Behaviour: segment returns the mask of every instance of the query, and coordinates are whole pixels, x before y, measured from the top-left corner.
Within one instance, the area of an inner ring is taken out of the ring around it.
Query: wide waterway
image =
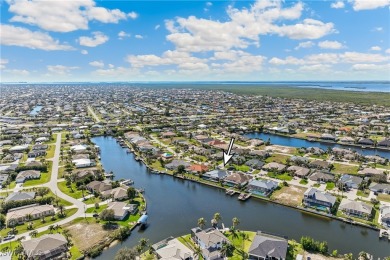
[[[266,141],[270,139],[271,144],[300,148],[303,147],[318,147],[326,151],[327,151],[328,147],[332,148],[335,147],[354,150],[359,153],[363,155],[377,155],[386,158],[390,159],[390,151],[380,150],[372,148],[362,148],[358,146],[351,146],[338,144],[334,143],[330,143],[314,141],[310,141],[303,139],[285,136],[275,134],[259,132],[254,132],[252,133],[245,134],[246,137],[251,138],[257,138]]]
[[[149,226],[145,231],[134,230],[130,237],[124,242],[104,251],[98,259],[113,259],[119,248],[126,246],[131,247],[136,245],[141,238],[147,238],[152,244],[170,236],[178,236],[189,233],[191,228],[196,227],[198,218],[204,217],[209,224],[214,212],[220,212],[226,226],[231,226],[231,219],[237,216],[240,220],[239,228],[245,230],[260,230],[288,236],[289,238],[299,240],[301,236],[307,235],[319,240],[327,240],[331,249],[338,249],[340,253],[352,252],[356,255],[363,250],[373,253],[376,258],[390,255],[390,243],[379,239],[379,232],[366,228],[355,226],[338,221],[312,215],[284,206],[258,200],[252,198],[245,202],[238,201],[237,196],[229,197],[222,190],[204,185],[171,177],[172,176],[151,174],[143,163],[136,161],[133,154],[129,154],[117,144],[114,138],[108,137],[96,137],[91,140],[101,148],[101,162],[106,172],[113,171],[116,179],[129,178],[135,181],[135,187],[144,188],[147,207]]]

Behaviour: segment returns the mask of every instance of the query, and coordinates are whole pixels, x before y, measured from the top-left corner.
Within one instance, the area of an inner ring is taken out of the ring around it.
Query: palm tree
[[[213,218],[215,219],[217,223],[222,220],[221,214],[217,212],[218,213],[215,213]]]
[[[52,233],[54,229],[54,226],[52,225],[51,224],[48,228],[50,233]]]
[[[235,216],[232,220],[233,227],[236,228],[240,223],[239,219],[236,217]]]
[[[362,260],[369,260],[370,259],[368,253],[364,252],[366,251],[361,251],[359,254],[359,258],[357,259]]]
[[[139,246],[141,250],[141,251],[147,246],[148,242],[148,240],[144,238],[141,238],[139,242]]]
[[[64,214],[64,207],[61,203],[58,207],[60,211],[61,216],[65,215]]]
[[[244,251],[244,244],[247,239],[249,239],[249,238],[248,234],[243,231],[241,232],[242,242],[242,248]]]
[[[38,233],[38,231],[36,230],[33,231],[28,234],[32,237],[36,237]]]
[[[203,228],[206,224],[206,220],[202,217],[203,218],[199,218],[197,224],[198,222],[198,225],[202,230]]]

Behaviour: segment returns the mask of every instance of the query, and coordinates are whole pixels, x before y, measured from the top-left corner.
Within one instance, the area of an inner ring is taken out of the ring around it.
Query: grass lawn
[[[294,207],[301,205],[303,197],[304,197],[304,193],[306,190],[306,188],[292,185],[288,185],[290,186],[285,186],[273,192],[271,196],[271,200],[276,201],[283,204],[291,206],[296,206]]]
[[[379,210],[374,207],[373,207],[372,216],[369,220],[361,218],[355,217],[354,217],[347,215],[343,212],[339,210],[337,212],[337,216],[339,217],[348,218],[354,220],[354,221],[370,225],[377,226],[378,226]],[[367,202],[364,203],[366,203],[372,206],[373,206],[372,204]]]
[[[102,212],[102,211],[108,207],[108,205],[106,204],[102,205],[100,205],[99,208],[96,209],[95,207],[88,208],[86,211],[86,213],[94,213],[96,211],[98,213]]]
[[[13,251],[16,248],[22,244],[18,241],[10,241],[6,243],[0,245],[0,252],[3,252],[12,253],[12,257],[11,258],[12,260],[16,260],[18,259],[18,255],[14,254]],[[3,255],[4,257],[6,256],[4,255]]]
[[[308,183],[309,182],[305,179],[301,179],[299,183],[303,185],[307,185]]]
[[[251,173],[253,174],[257,174],[261,171],[259,170],[255,170]]]
[[[290,156],[281,154],[273,154],[272,156],[267,158],[265,161],[267,163],[273,162],[282,163],[282,164],[286,163],[286,159],[289,158],[290,158]]]
[[[334,167],[335,168],[331,171],[333,172],[343,174],[357,174],[358,170],[359,167],[357,166],[348,165],[339,163],[333,163]]]
[[[49,145],[48,148],[47,153],[45,158],[48,159],[52,158],[54,157],[55,149],[56,146],[54,145]]]
[[[165,171],[165,168],[163,168],[158,160],[155,161],[150,165],[153,169],[161,171]]]
[[[235,249],[232,256],[227,258],[230,260],[239,260],[244,259],[243,255],[244,251],[246,254],[249,250],[251,244],[256,233],[254,232],[246,231],[242,231],[240,232],[236,232],[236,234],[233,234],[229,232],[225,233],[225,236],[231,241],[235,248]],[[244,241],[242,234],[242,233],[248,236],[247,237]]]
[[[78,199],[83,197],[82,195],[82,191],[77,189],[75,183],[71,183],[71,187],[73,188],[73,193],[70,187],[69,189],[66,185],[66,181],[62,181],[64,182],[58,182],[58,188],[64,193],[74,198]],[[84,195],[86,195],[88,194],[87,191],[84,191]]]
[[[246,165],[234,165],[235,170],[244,172],[248,172],[250,169],[250,167]]]
[[[319,185],[321,184],[317,183],[312,186],[317,188],[321,186]]]
[[[281,174],[277,174],[272,172],[270,172],[266,175],[272,178],[274,178],[287,181],[291,181],[293,177],[289,175],[286,173]]]
[[[327,182],[326,185],[326,190],[331,190],[335,188],[335,183],[331,182]]]
[[[52,163],[50,160],[48,163],[47,161],[48,167],[48,172],[41,172],[41,176],[40,179],[38,179],[26,180],[23,185],[23,187],[35,186],[36,185],[43,184],[49,182],[51,176],[52,168]]]
[[[102,202],[100,198],[92,196],[92,197],[89,198],[83,201],[85,204],[93,204]],[[87,195],[86,192],[85,195]]]
[[[365,191],[358,190],[356,195],[359,196],[366,198],[370,197],[369,196],[369,192],[367,193],[363,192]]]
[[[48,216],[46,217],[45,218],[45,223],[43,223],[42,224],[41,219],[38,219],[31,221],[33,224],[33,228],[36,229],[45,226],[52,225],[59,221],[60,220],[64,219],[57,216],[55,216],[55,220],[51,220],[51,218],[52,217]],[[28,230],[28,224],[26,223],[22,224],[24,225],[20,225],[16,226],[17,234],[21,234],[26,232],[30,232],[33,230]],[[72,208],[74,209],[70,209],[63,211],[66,213],[66,217],[68,217],[76,213],[77,212],[77,208]],[[0,236],[4,237],[5,236],[9,233],[8,232],[12,230],[11,228],[5,228],[0,231]]]
[[[377,199],[381,201],[388,202],[390,202],[390,195],[386,194],[381,194],[383,193],[379,194],[378,193]]]

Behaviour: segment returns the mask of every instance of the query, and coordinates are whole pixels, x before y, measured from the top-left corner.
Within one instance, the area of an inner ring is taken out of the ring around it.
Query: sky
[[[1,12],[1,25],[0,29],[1,49],[0,82],[115,81],[290,81],[343,80],[390,80],[390,0],[334,0],[293,1],[283,0],[231,1],[151,1],[37,0],[0,0]]]

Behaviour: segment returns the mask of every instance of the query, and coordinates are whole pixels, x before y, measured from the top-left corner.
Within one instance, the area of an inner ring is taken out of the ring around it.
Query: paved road
[[[69,196],[65,194],[59,189],[57,185],[58,179],[58,173],[60,153],[61,141],[61,134],[59,133],[56,138],[56,147],[54,155],[52,159],[53,164],[52,169],[51,178],[49,182],[41,185],[33,186],[36,187],[47,187],[51,189],[53,193],[59,197],[72,203],[74,208],[75,207],[78,209],[76,213],[68,217],[57,222],[53,223],[53,225],[62,225],[67,223],[77,218],[85,216],[84,212],[87,207],[85,203]],[[17,239],[23,236],[28,237],[28,235],[31,231],[19,234],[14,238]],[[50,225],[42,227],[34,230],[40,232],[46,231]],[[10,241],[6,241],[1,243],[2,244]],[[27,187],[30,188],[32,187]]]
[[[89,106],[88,105],[88,109],[90,113],[91,113],[94,118],[96,122],[97,123],[101,122],[101,121],[97,115],[95,113],[93,109]]]

